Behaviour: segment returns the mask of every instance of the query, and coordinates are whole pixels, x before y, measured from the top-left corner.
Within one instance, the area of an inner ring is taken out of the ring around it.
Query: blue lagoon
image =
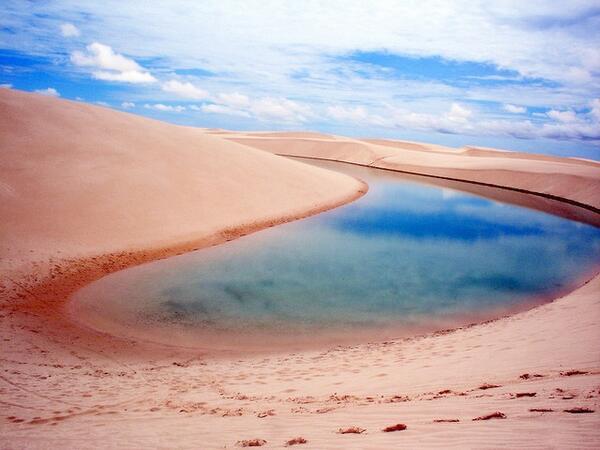
[[[597,220],[592,213],[543,198],[459,182],[442,181],[338,163],[306,161],[364,179],[369,184],[369,192],[357,201],[309,218],[267,229],[222,245],[139,266],[107,276],[76,293],[71,304],[79,320],[95,328],[108,329],[124,336],[169,344],[221,349],[293,347],[394,338],[458,326],[523,310],[567,292],[590,276],[600,260],[600,229],[585,223]],[[552,209],[576,221],[532,209]]]

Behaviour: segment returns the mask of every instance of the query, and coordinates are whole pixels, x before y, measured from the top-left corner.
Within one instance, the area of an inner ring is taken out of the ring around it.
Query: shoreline
[[[77,319],[77,312],[70,304],[75,293],[89,284],[113,272],[107,272],[92,280],[83,282],[73,289],[62,302],[61,307],[74,325],[88,332],[132,342],[155,349],[179,350],[183,353],[201,351],[206,357],[217,358],[232,358],[245,354],[249,354],[257,356],[279,354],[290,352],[316,351],[334,347],[349,347],[366,343],[373,344],[385,341],[400,341],[405,339],[435,335],[440,332],[448,333],[475,326],[500,320],[526,312],[565,297],[599,277],[600,279],[600,263],[569,283],[569,287],[541,296],[535,296],[529,299],[525,303],[507,310],[498,307],[488,312],[474,312],[470,314],[459,314],[448,321],[458,323],[455,325],[443,324],[439,320],[439,325],[424,331],[417,331],[417,326],[404,334],[392,332],[393,328],[382,330],[377,334],[372,331],[362,330],[352,339],[341,339],[342,333],[324,334],[322,338],[299,346],[285,345],[246,346],[242,348],[215,348],[210,345],[187,345],[174,343],[170,344],[147,338],[127,336],[122,333],[104,331]],[[312,159],[330,161],[341,164],[347,164],[395,173],[414,175],[418,177],[455,181],[469,185],[490,187],[496,189],[511,191],[548,198],[547,194],[526,192],[508,187],[451,178],[431,176],[391,169],[384,169],[343,161],[336,161],[320,158],[309,158],[284,155],[296,159]],[[170,254],[166,254],[155,259],[149,259],[118,269],[123,270],[139,265],[168,258],[217,245],[265,229],[259,225],[250,231],[225,240]],[[296,220],[300,220],[346,204],[342,203],[328,208],[279,222],[273,226]],[[571,205],[575,203],[555,196],[552,200]],[[548,214],[556,215],[552,208],[538,209]],[[346,203],[351,202],[363,194],[360,193]],[[365,182],[366,187],[365,194],[369,188]]]
[[[556,195],[504,185],[483,182],[460,178],[438,175],[434,175],[416,171],[412,171],[383,167],[379,167],[372,164],[364,164],[356,162],[333,159],[328,158],[310,157],[280,153],[279,156],[301,159],[311,159],[325,161],[330,161],[344,164],[348,164],[395,173],[420,176],[428,178],[466,183],[474,185],[507,190],[529,195],[532,195],[564,203],[593,212],[600,215],[600,209],[592,205]]]
[[[15,291],[14,295],[20,298],[19,304],[11,306],[11,313],[43,316],[44,323],[50,318],[51,323],[44,324],[46,331],[60,329],[62,335],[69,331],[80,342],[87,339],[97,345],[96,339],[108,339],[138,344],[138,341],[102,332],[73,321],[65,309],[72,295],[81,288],[107,275],[125,269],[218,245],[274,226],[306,218],[351,202],[359,198],[368,191],[368,185],[358,180],[362,186],[360,190],[336,202],[321,205],[303,213],[231,228],[212,235],[193,241],[153,248],[134,250],[127,250],[65,261],[54,265],[55,274],[51,273],[46,279],[30,286],[25,285],[23,281],[28,279],[33,273],[24,273],[18,280],[7,274],[10,281],[20,288],[21,292]],[[161,344],[148,342],[150,348],[163,347]],[[178,347],[165,346],[171,350]],[[63,276],[55,276],[56,271]],[[189,348],[191,352],[199,349]]]

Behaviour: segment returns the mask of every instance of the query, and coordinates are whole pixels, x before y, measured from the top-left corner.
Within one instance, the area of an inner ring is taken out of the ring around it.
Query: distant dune
[[[469,146],[461,149],[455,149],[432,144],[376,139],[355,140],[350,138],[321,136],[314,137],[284,134],[258,137],[253,133],[231,132],[220,136],[236,142],[284,155],[311,157],[354,163],[382,169],[395,170],[437,177],[469,181],[525,191],[558,198],[589,207],[600,212],[600,163],[574,158],[566,158],[506,151]]]
[[[490,185],[579,205],[595,217],[600,206],[600,165],[594,162],[473,148],[455,150],[421,143],[381,140],[360,140],[314,133],[245,133],[179,127],[104,108],[0,88],[0,337],[2,341],[0,383],[0,447],[15,449],[70,448],[225,448],[256,446],[271,448],[303,444],[306,448],[598,448],[600,397],[600,276],[593,274],[574,293],[529,311],[482,324],[405,339],[291,353],[247,354],[218,358],[197,348],[155,346],[81,328],[66,316],[64,305],[69,295],[88,282],[129,266],[230,240],[247,233],[339,205],[360,196],[368,188],[356,179],[277,156],[271,153],[335,160],[446,179],[467,180],[479,189]]]

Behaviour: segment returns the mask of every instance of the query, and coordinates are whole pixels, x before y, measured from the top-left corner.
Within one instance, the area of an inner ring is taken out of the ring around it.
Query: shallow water
[[[357,201],[317,216],[268,229],[226,244],[134,268],[105,277],[76,293],[72,304],[79,318],[93,327],[139,338],[182,345],[228,348],[243,346],[269,347],[296,344],[300,346],[325,339],[334,342],[401,336],[464,324],[531,307],[573,287],[598,264],[600,252],[600,228],[452,189],[423,183],[431,180],[335,163],[312,163],[352,174],[368,182],[370,191]],[[511,201],[548,209],[547,200],[514,193]],[[486,195],[503,198],[507,193],[487,188]],[[453,187],[477,190],[473,185],[454,182]],[[586,213],[568,211],[566,216]]]

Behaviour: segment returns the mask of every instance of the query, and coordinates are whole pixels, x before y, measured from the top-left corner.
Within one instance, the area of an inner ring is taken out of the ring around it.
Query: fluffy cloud
[[[438,114],[429,112],[418,112],[403,108],[388,105],[386,109],[375,114],[363,108],[351,108],[340,106],[327,107],[327,116],[339,122],[347,124],[374,125],[380,127],[402,130],[417,130],[427,132],[431,132],[477,136],[491,136],[512,137],[520,139],[536,139],[541,138],[561,140],[576,140],[600,142],[600,99],[595,99],[589,102],[587,110],[577,113],[572,110],[550,110],[538,116],[549,120],[542,122],[535,123],[528,119],[520,120],[491,120],[475,115],[473,111],[466,107],[457,103],[452,103],[447,111]]]
[[[180,97],[198,100],[208,97],[208,92],[195,86],[189,82],[182,82],[175,80],[171,80],[162,84],[162,89],[163,91],[175,94]]]
[[[42,95],[55,97],[59,97],[60,95],[60,93],[54,88],[48,87],[50,88],[36,90],[33,92],[35,92]]]
[[[217,96],[217,102],[228,106],[232,108],[243,109],[247,109],[250,105],[250,100],[248,96],[235,92],[233,93],[222,93]]]
[[[116,81],[130,83],[151,83],[157,81],[155,78],[135,61],[120,54],[114,52],[111,47],[97,42],[94,42],[86,47],[87,52],[74,51],[71,55],[71,62],[78,66],[91,67],[95,69],[92,73],[94,78],[107,81]]]
[[[600,143],[600,99],[596,98],[589,102],[589,109],[581,113],[577,113],[571,110],[560,111],[556,110],[551,110],[547,112],[547,116],[554,120],[554,122],[544,123],[539,133],[543,137],[554,139],[596,141]]]
[[[471,128],[472,124],[470,120],[474,112],[462,104],[452,103],[446,111],[439,114],[414,111],[405,107],[400,107],[389,105],[375,114],[362,107],[329,106],[326,110],[326,115],[330,118],[341,123],[360,125],[367,125],[386,128],[399,129],[407,129],[425,131],[433,131],[445,133],[461,133]]]
[[[327,115],[331,118],[338,121],[342,121],[359,122],[368,120],[368,115],[364,107],[360,107],[348,108],[340,106],[331,106],[327,108]]]
[[[514,114],[522,114],[526,113],[527,109],[524,107],[516,105],[510,104],[504,104],[503,107],[504,111]]]
[[[121,108],[126,109],[128,109],[135,108],[136,104],[132,102],[122,102],[121,104]]]
[[[578,118],[575,112],[571,110],[559,111],[561,110],[550,110],[545,114],[550,118],[558,122],[565,123],[574,123],[578,121]]]
[[[178,113],[186,110],[185,106],[178,105],[174,106],[158,103],[156,104],[145,104],[143,108],[150,109],[165,112],[176,112]]]
[[[96,71],[92,73],[93,77],[99,80],[108,81],[115,81],[134,84],[139,83],[152,83],[156,81],[156,80],[152,75],[147,72],[132,71],[122,72]]]
[[[447,119],[453,122],[463,123],[467,123],[469,119],[472,115],[472,111],[469,109],[457,103],[452,103],[450,110],[446,115]]]
[[[60,27],[61,35],[65,37],[76,37],[80,35],[80,31],[76,26],[71,23],[64,23],[60,25]]]
[[[279,98],[266,97],[257,100],[251,103],[249,109],[259,120],[275,120],[287,122],[306,122],[313,114],[310,107],[285,98]]]
[[[254,99],[239,93],[222,93],[215,97],[212,104],[207,104],[202,106],[203,112],[238,116],[243,117],[252,117],[262,121],[268,121],[294,123],[299,123],[306,122],[315,116],[311,108],[307,105],[281,97],[266,97]]]
[[[12,84],[8,83],[2,83],[4,84],[0,84],[0,88],[8,89],[12,89]]]
[[[250,117],[250,114],[246,111],[219,104],[206,104],[201,107],[203,112],[207,113],[228,115],[233,116],[246,117]]]

